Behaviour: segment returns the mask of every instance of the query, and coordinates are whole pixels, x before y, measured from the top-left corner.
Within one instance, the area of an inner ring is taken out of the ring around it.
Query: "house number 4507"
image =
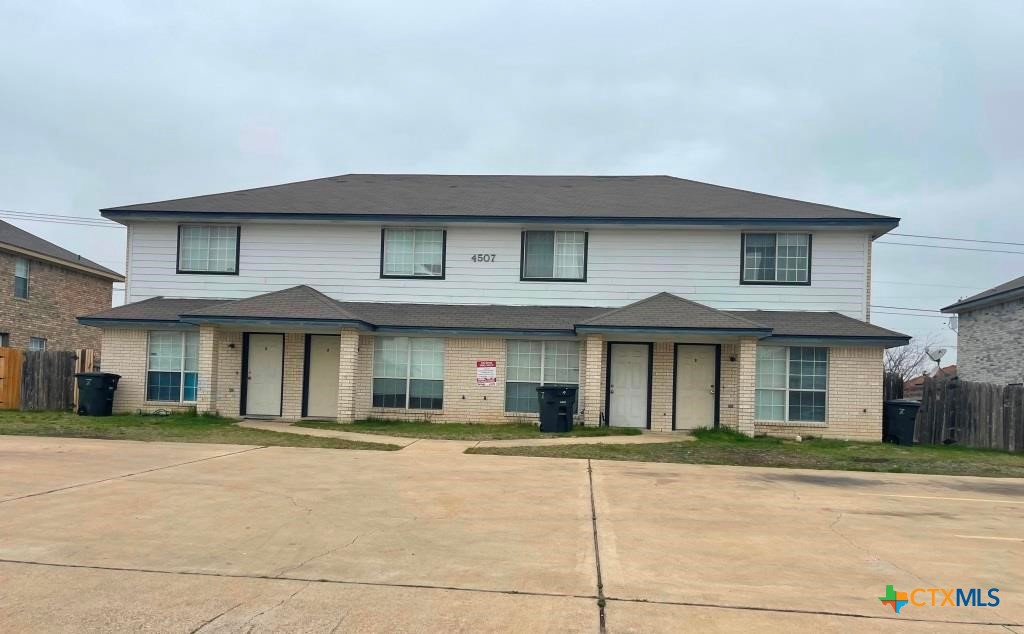
[[[490,254],[475,254],[471,256],[471,261],[477,263],[487,263],[492,262],[496,260],[496,255],[492,253]]]

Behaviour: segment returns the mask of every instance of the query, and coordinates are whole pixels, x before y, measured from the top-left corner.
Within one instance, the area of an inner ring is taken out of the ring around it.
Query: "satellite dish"
[[[926,354],[927,354],[929,358],[938,364],[943,356],[948,351],[944,348],[940,348],[936,349],[932,349],[926,350]]]

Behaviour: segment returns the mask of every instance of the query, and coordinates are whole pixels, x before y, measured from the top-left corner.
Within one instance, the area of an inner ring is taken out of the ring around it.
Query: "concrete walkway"
[[[683,432],[667,433],[646,432],[640,435],[621,436],[566,437],[509,439],[493,440],[459,440],[425,439],[350,432],[336,430],[299,427],[287,422],[247,419],[237,423],[243,427],[278,432],[299,434],[313,436],[338,438],[353,441],[369,442],[400,445],[404,451],[417,453],[424,452],[448,452],[461,453],[470,448],[477,447],[501,447],[588,444],[638,444],[694,441],[692,436]]]

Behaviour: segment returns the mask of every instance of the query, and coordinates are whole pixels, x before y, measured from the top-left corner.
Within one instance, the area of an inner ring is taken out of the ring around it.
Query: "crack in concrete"
[[[829,526],[830,531],[837,535],[852,547],[866,554],[874,561],[883,563],[912,577],[921,583],[927,585],[933,585],[912,572],[881,557],[869,549],[861,545],[841,531],[836,526],[844,516],[844,512],[839,512],[837,516]]]
[[[307,583],[273,606],[269,607],[254,615],[245,621],[241,626],[249,626],[246,630],[247,634],[253,631],[256,625],[255,620],[268,612],[275,610],[286,604],[301,592],[308,588],[313,582],[307,582]]]
[[[335,634],[351,612],[351,610],[347,610],[349,611],[345,611],[341,617],[330,631],[330,634]]]
[[[607,628],[606,623],[606,611],[605,613],[606,602],[603,590],[603,581],[598,537],[597,516],[594,491],[592,462],[589,458],[587,461],[587,471],[590,499],[592,528],[595,556],[597,591],[597,604],[599,612],[599,634],[605,634]]]
[[[596,595],[587,595],[507,589],[494,589],[410,583],[380,582],[322,578],[314,579],[302,577],[199,571],[165,570],[141,568],[46,562],[0,558],[0,563],[74,569],[80,569],[115,572],[134,572],[138,573],[237,579],[246,579],[272,581],[297,581],[301,582],[374,587],[441,590],[490,594],[585,599],[598,599]]]
[[[887,616],[863,614],[850,612],[842,612],[788,608],[780,608],[679,601],[658,600],[618,597],[607,597],[607,602],[614,602],[635,603],[730,610],[812,615],[906,622],[906,621],[928,623],[964,625],[995,626],[1001,626],[1005,628],[1024,626],[1018,623],[975,621],[962,621],[920,618],[900,616]]]
[[[311,562],[339,551],[346,549],[356,543],[364,534],[357,534],[354,538],[344,545],[335,547],[319,554],[310,557],[295,566],[286,567],[279,572],[276,576],[279,577],[288,573],[295,572]]]
[[[229,612],[241,606],[243,603],[239,603],[231,607],[208,619],[192,630],[191,630],[189,634],[195,634]]]
[[[88,482],[74,484],[45,491],[28,494],[17,497],[0,500],[0,504],[49,494],[117,480],[173,468],[240,454],[267,448],[267,446],[255,446],[243,450],[226,453],[173,464],[139,471]]]

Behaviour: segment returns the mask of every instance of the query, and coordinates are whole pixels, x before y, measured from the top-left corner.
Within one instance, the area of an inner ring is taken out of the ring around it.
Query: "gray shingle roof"
[[[666,292],[663,292],[620,308],[610,310],[579,324],[590,328],[601,327],[619,328],[636,327],[674,329],[690,328],[695,329],[756,330],[764,327],[743,318],[691,301]]]
[[[1018,291],[1024,291],[1024,276],[1023,276],[1010,281],[961,300],[953,304],[942,309],[943,312],[956,312],[962,307],[979,302],[988,303],[997,303],[1005,294],[1009,300],[1009,295],[1014,294]],[[986,300],[994,300],[991,302]]]
[[[5,244],[79,267],[91,270],[103,276],[123,281],[124,277],[119,273],[21,229],[4,221],[0,220],[0,247]]]
[[[731,314],[761,324],[772,329],[772,336],[780,337],[787,336],[844,337],[907,338],[904,334],[893,331],[834,312],[784,311],[727,311]]]
[[[267,319],[292,319],[342,321],[362,321],[362,318],[345,310],[339,302],[306,285],[301,285],[277,291],[238,300],[222,302],[180,313],[192,316]]]
[[[313,214],[367,216],[380,215],[470,217],[484,219],[491,217],[701,219],[831,219],[896,225],[899,219],[836,207],[790,199],[666,176],[567,176],[350,174],[287,184],[103,209],[110,218],[127,211],[271,214]]]
[[[335,322],[360,322],[370,329],[492,330],[505,331],[546,331],[569,334],[578,329],[614,332],[622,327],[652,330],[675,329],[734,331],[738,334],[762,331],[762,335],[840,338],[908,339],[905,335],[835,313],[788,311],[720,311],[664,292],[621,308],[564,306],[529,306],[342,302],[332,299],[308,286],[299,286],[241,300],[151,299],[110,309],[79,318],[86,325],[112,325],[119,322],[158,321],[177,321],[179,317],[195,322],[207,319],[301,320]]]
[[[226,303],[224,299],[171,299],[160,297],[155,297],[149,299],[106,309],[102,311],[88,315],[88,319],[103,320],[148,321],[164,321],[175,322],[179,320],[179,316],[219,304]]]

